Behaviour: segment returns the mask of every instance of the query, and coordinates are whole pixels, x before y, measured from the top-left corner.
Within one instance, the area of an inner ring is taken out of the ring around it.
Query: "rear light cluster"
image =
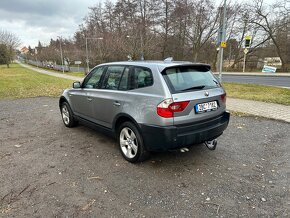
[[[157,107],[157,114],[162,117],[166,118],[170,118],[174,117],[174,113],[178,112],[182,112],[187,106],[189,103],[189,101],[175,102],[173,102],[173,99],[166,99],[160,103]]]
[[[226,94],[225,92],[222,96],[221,94],[221,99],[224,104],[226,104]]]

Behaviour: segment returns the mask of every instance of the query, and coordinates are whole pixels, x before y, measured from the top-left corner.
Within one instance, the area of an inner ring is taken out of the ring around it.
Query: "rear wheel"
[[[121,126],[120,125],[118,137],[119,135],[119,144],[121,152],[124,158],[128,161],[133,163],[143,161],[148,158],[149,154],[146,150],[144,144],[142,137],[137,128],[133,123],[129,122],[124,122]]]
[[[65,126],[70,128],[75,126],[77,125],[77,121],[74,119],[72,111],[68,103],[67,102],[63,102],[61,105],[61,113],[63,122]]]

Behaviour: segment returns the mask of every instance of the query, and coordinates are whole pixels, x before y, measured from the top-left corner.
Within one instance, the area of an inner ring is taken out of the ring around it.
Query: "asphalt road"
[[[189,152],[182,153],[178,152],[154,153],[149,161],[138,164],[132,164],[125,161],[119,152],[117,143],[112,139],[82,125],[70,129],[63,126],[58,106],[58,99],[41,97],[0,102],[0,217],[188,217],[290,217],[290,185],[289,181],[290,171],[290,125],[287,123],[259,118],[232,116],[228,129],[224,133],[218,140],[218,145],[216,151],[210,151],[202,145],[191,147]]]
[[[286,87],[290,88],[290,77],[276,76],[253,76],[235,75],[222,75],[222,80],[226,82],[246,83],[254,84],[269,85],[273,86]]]

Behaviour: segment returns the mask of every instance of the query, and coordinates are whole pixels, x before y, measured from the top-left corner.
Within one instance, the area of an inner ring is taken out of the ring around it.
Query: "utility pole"
[[[64,73],[64,69],[63,56],[61,42],[61,37],[60,36],[56,36],[59,38],[60,42],[60,49],[61,57],[62,69],[63,75]]]
[[[219,81],[222,82],[222,77],[223,61],[223,51],[225,46],[226,46],[225,42],[226,34],[226,30],[225,26],[226,20],[226,0],[224,0],[223,12],[222,29],[222,37],[221,42],[219,46],[220,46],[220,51],[219,49],[220,54],[220,58],[219,71]]]
[[[87,39],[89,38],[85,38],[86,46],[86,56],[87,70],[87,75],[89,72],[89,63],[88,52]]]
[[[243,72],[245,72],[246,64],[246,58],[247,54],[249,51],[248,49],[251,45],[251,37],[249,34],[247,37],[246,35],[245,42],[244,56],[243,67]]]
[[[246,56],[248,52],[248,50],[246,47],[244,50],[244,54],[243,67],[243,74],[245,72],[246,60]]]
[[[85,38],[86,48],[86,58],[87,68],[87,72],[88,74],[90,70],[89,66],[89,62],[88,47],[88,39],[103,40],[103,38],[101,37],[96,38],[92,37],[87,37]]]
[[[143,61],[144,61],[144,47],[143,36],[141,32],[140,32],[141,46],[141,56],[140,60]]]

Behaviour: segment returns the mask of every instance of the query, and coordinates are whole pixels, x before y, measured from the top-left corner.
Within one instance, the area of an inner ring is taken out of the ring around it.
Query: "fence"
[[[48,62],[44,62],[31,60],[28,60],[27,62],[32,65],[43,68],[52,69],[59,71],[63,71],[62,70],[62,65],[59,65]],[[67,72],[85,72],[85,68],[83,67],[70,67],[66,65],[64,66],[63,67],[64,67],[64,71]]]

